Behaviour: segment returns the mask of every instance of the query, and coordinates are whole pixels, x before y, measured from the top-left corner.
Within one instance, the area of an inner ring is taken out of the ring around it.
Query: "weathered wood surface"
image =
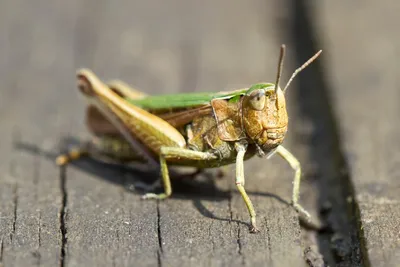
[[[399,256],[399,181],[396,177],[396,147],[392,141],[396,135],[396,70],[396,12],[389,5],[369,3],[359,10],[353,25],[355,7],[348,3],[323,1],[308,8],[302,1],[177,1],[103,1],[49,1],[3,0],[0,7],[0,266],[308,266],[396,266]],[[256,207],[261,234],[248,234],[248,217],[245,206],[235,188],[232,167],[224,179],[211,181],[201,176],[195,181],[174,181],[174,196],[165,202],[140,201],[141,191],[132,190],[132,185],[139,181],[154,179],[155,174],[139,172],[84,159],[61,170],[53,162],[62,142],[88,135],[82,120],[85,106],[76,89],[75,72],[78,67],[89,67],[105,80],[119,78],[149,93],[207,91],[240,88],[259,81],[274,81],[280,43],[287,43],[289,52],[284,77],[321,47],[325,50],[321,61],[302,73],[288,92],[290,123],[286,145],[303,163],[304,178],[301,188],[301,202],[324,227],[317,231],[301,226],[294,211],[287,205],[291,195],[293,171],[279,158],[249,160],[246,164],[246,187]],[[376,25],[372,19],[376,9],[394,15]]]
[[[366,262],[373,266],[400,266],[400,197],[399,158],[400,148],[398,140],[400,129],[398,121],[400,93],[399,88],[400,66],[399,62],[400,50],[400,41],[396,33],[400,20],[398,14],[400,3],[396,1],[388,1],[378,2],[370,0],[359,5],[354,3],[340,4],[330,1],[321,1],[318,17],[318,31],[327,51],[325,59],[326,73],[330,73],[329,81],[332,89],[333,107],[340,121],[338,122],[343,149],[349,172],[354,188],[356,202],[358,206],[360,219],[359,226],[362,230],[361,240]]]

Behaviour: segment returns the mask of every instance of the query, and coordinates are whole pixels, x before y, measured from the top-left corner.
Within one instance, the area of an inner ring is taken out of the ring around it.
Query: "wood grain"
[[[384,22],[380,27],[368,24],[379,40],[373,44],[384,48],[379,55],[355,53],[346,46],[349,35],[354,42],[367,43],[367,33],[352,34],[357,30],[346,26],[351,19],[351,9],[345,4],[323,2],[309,7],[302,1],[212,1],[176,0],[132,1],[124,0],[48,1],[4,0],[0,5],[0,265],[9,266],[325,266],[383,266],[397,259],[398,240],[391,230],[399,232],[398,222],[393,219],[398,213],[398,183],[395,174],[395,145],[384,140],[394,139],[397,129],[391,122],[396,120],[395,38],[388,38],[390,29]],[[54,158],[65,146],[89,135],[84,123],[85,104],[76,88],[75,71],[82,67],[91,68],[102,80],[120,79],[149,94],[199,91],[218,91],[240,88],[259,82],[271,82],[275,80],[280,43],[287,43],[288,59],[284,69],[284,82],[292,70],[321,48],[325,49],[321,60],[298,76],[288,92],[289,132],[284,145],[297,156],[302,164],[303,176],[300,201],[323,228],[319,232],[300,224],[296,212],[289,206],[294,172],[281,158],[248,160],[245,165],[246,188],[255,205],[261,234],[249,234],[247,210],[234,185],[234,173],[232,165],[223,179],[216,179],[213,171],[202,175],[193,180],[173,180],[173,198],[160,202],[140,200],[141,190],[133,189],[138,183],[157,179],[158,172],[145,172],[83,159],[63,168],[55,167]],[[366,14],[372,16],[375,6],[371,3],[360,10],[356,21],[362,21]],[[368,110],[375,100],[388,103],[382,109]],[[353,77],[367,77],[369,82],[359,82]],[[379,136],[370,131],[377,123]],[[385,25],[388,29],[385,35],[379,31]],[[360,224],[357,224],[357,207],[360,212]],[[367,67],[360,72],[360,61]],[[372,88],[380,88],[385,96]],[[360,127],[352,128],[354,120]],[[366,46],[371,52],[375,45]],[[361,90],[364,97],[358,101]],[[378,247],[386,248],[378,253]]]
[[[359,225],[363,252],[365,256],[364,262],[366,266],[397,266],[399,261],[400,241],[400,223],[398,219],[400,212],[400,184],[397,174],[399,148],[396,140],[399,132],[398,120],[399,108],[399,92],[398,88],[400,44],[399,40],[394,32],[399,22],[397,11],[400,6],[397,1],[386,1],[382,2],[366,1],[359,5],[355,3],[339,4],[323,0],[318,6],[318,30],[327,52],[325,60],[326,71],[330,73],[328,77],[332,89],[333,105],[338,121],[342,146],[356,197],[347,199],[357,203],[359,211]]]

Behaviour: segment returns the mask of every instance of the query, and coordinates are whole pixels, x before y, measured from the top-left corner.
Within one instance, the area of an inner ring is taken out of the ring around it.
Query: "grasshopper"
[[[92,143],[99,153],[124,162],[133,161],[142,161],[154,167],[160,167],[164,190],[162,194],[148,193],[143,195],[143,199],[167,199],[172,193],[168,165],[191,166],[200,169],[218,167],[232,163],[236,163],[236,175],[235,184],[247,207],[250,217],[250,232],[254,233],[259,231],[256,224],[256,213],[252,203],[245,190],[244,161],[255,155],[269,157],[276,153],[288,162],[295,172],[291,205],[301,214],[309,218],[309,214],[299,203],[299,195],[301,175],[301,167],[299,161],[282,145],[288,126],[288,118],[285,99],[285,92],[296,75],[318,57],[322,51],[318,52],[293,73],[283,90],[279,87],[285,53],[285,45],[281,46],[276,83],[259,83],[247,88],[227,92],[207,93],[196,93],[149,96],[118,81],[105,84],[93,73],[87,69],[80,69],[77,74],[79,91],[88,99],[87,121],[88,127],[96,137]],[[62,165],[85,154],[92,154],[87,147],[80,147],[58,157],[57,164]]]

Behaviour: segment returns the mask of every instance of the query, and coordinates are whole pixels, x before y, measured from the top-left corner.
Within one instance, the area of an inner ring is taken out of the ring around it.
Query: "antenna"
[[[279,87],[279,84],[282,72],[283,63],[285,55],[286,47],[283,43],[281,46],[280,53],[280,55],[278,63],[278,68],[276,81],[275,86],[275,92],[276,94]]]
[[[299,72],[303,70],[310,64],[321,54],[322,50],[319,50],[318,52],[303,64],[302,66],[295,70],[291,77],[283,90],[284,94],[287,88],[288,88],[290,84]]]

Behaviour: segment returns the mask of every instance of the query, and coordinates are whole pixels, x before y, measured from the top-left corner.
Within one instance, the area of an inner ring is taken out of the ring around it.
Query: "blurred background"
[[[190,263],[223,265],[220,261],[231,264],[256,266],[268,262],[281,266],[308,264],[312,266],[388,266],[398,260],[400,226],[397,221],[400,181],[397,177],[399,153],[398,136],[399,92],[398,79],[399,71],[398,2],[365,0],[349,1],[264,0],[198,1],[190,0],[110,1],[100,0],[72,1],[24,0],[0,0],[0,261],[15,266],[31,262],[46,265],[115,264],[186,265]],[[319,59],[298,76],[288,92],[289,132],[284,145],[299,158],[304,171],[301,200],[316,221],[325,227],[321,231],[307,230],[299,226],[294,212],[286,207],[291,195],[293,171],[279,159],[256,159],[246,163],[247,187],[259,213],[261,228],[272,230],[259,237],[248,236],[245,223],[229,226],[234,235],[224,235],[228,220],[248,221],[245,208],[232,186],[234,177],[232,167],[225,182],[217,182],[216,188],[189,186],[193,192],[178,198],[161,204],[139,202],[137,196],[124,190],[130,182],[125,171],[114,171],[88,163],[59,171],[52,161],[60,150],[60,140],[89,137],[84,122],[85,103],[76,87],[76,70],[82,67],[91,69],[103,80],[119,79],[149,94],[203,91],[220,91],[246,87],[254,83],[275,81],[280,46],[283,42],[288,46],[282,86],[294,70],[321,48],[323,52]],[[167,226],[181,221],[180,229]],[[211,229],[210,237],[198,235]]]

